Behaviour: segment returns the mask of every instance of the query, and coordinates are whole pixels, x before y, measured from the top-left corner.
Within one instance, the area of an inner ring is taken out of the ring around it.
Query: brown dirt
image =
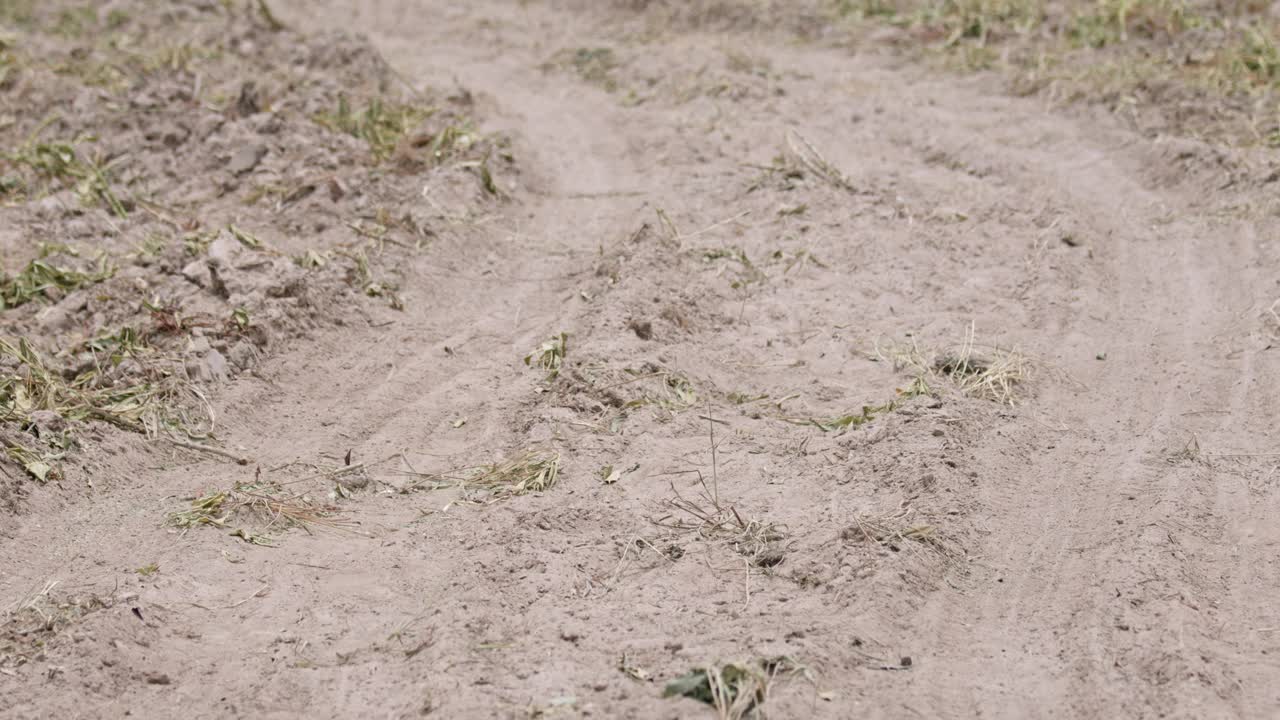
[[[84,341],[135,320],[150,341],[133,374],[176,389],[165,408],[212,409],[197,424],[163,409],[141,433],[90,418],[73,422],[76,443],[44,484],[8,463],[0,487],[0,717],[704,717],[714,712],[692,698],[663,699],[664,684],[698,666],[765,661],[775,673],[763,711],[774,717],[1267,717],[1280,699],[1276,454],[1277,346],[1274,156],[1140,133],[1109,114],[1009,96],[994,76],[946,77],[865,44],[852,50],[824,43],[811,18],[791,15],[782,34],[729,3],[529,3],[273,2],[285,30],[210,2],[175,2],[175,16],[137,16],[130,32],[221,48],[201,69],[132,71],[55,122],[58,137],[94,134],[132,165],[114,170],[132,211],[123,219],[67,188],[30,185],[2,208],[5,270],[15,273],[48,241],[101,250],[127,270],[88,290],[46,293],[4,313],[4,336],[27,336],[67,378],[99,361]],[[313,121],[343,94],[423,103],[441,109],[380,160],[360,141]],[[5,147],[17,147],[81,86],[34,64],[4,86]],[[556,484],[524,495],[484,486],[498,464],[531,450],[559,460]],[[110,49],[21,26],[18,47],[84,61]],[[1019,371],[1010,395],[962,391],[979,359]],[[212,524],[174,528],[170,515],[217,491],[231,492]],[[4,445],[51,450],[48,431],[28,420],[4,424]],[[247,466],[167,442],[215,421],[199,442],[252,460]],[[429,141],[466,117],[475,139],[440,157]],[[565,333],[558,373],[522,359]],[[273,253],[226,240],[226,225],[252,228]],[[210,370],[209,352],[245,342],[224,374]],[[247,76],[270,102],[238,112]],[[110,368],[87,379],[90,388],[133,386]],[[232,172],[239,150],[262,145],[260,165]],[[167,227],[160,251],[132,255],[129,248]],[[230,260],[182,237],[207,231]],[[318,268],[288,261],[310,250],[330,260]],[[379,242],[350,230],[350,221],[390,237]],[[143,311],[158,296],[174,313]],[[955,362],[973,337],[975,361]],[[239,306],[253,321],[227,322]]]

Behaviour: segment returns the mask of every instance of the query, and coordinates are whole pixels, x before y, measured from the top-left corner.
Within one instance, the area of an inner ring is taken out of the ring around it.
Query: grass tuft
[[[562,367],[567,351],[567,333],[562,332],[544,342],[532,352],[524,357],[524,364],[531,367],[536,366],[548,371],[547,379],[551,380],[557,377]]]
[[[112,187],[110,167],[111,163],[99,157],[87,157],[76,149],[76,142],[36,142],[34,137],[24,146],[6,156],[14,164],[26,167],[48,183],[57,183],[60,188],[73,186],[84,204],[100,203],[121,219],[127,217],[128,211]]]
[[[965,395],[993,401],[1014,407],[1024,394],[1026,383],[1032,378],[1035,366],[1030,358],[1015,348],[987,347],[979,349],[974,340],[974,327],[971,323],[964,341],[959,348],[948,349],[928,355],[913,342],[910,346],[877,346],[877,355],[882,359],[892,360],[895,370],[912,369],[917,373],[917,380],[922,383],[924,377],[933,377],[948,381]]]
[[[342,96],[335,111],[317,116],[315,121],[332,130],[345,133],[367,142],[376,161],[383,161],[389,158],[406,135],[436,111],[414,105],[383,101],[375,97],[359,111],[353,108],[346,96]],[[450,132],[440,132],[432,140],[432,157],[450,149],[457,139]]]

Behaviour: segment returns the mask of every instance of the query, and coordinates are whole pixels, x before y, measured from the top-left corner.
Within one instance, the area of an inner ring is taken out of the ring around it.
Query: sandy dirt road
[[[363,326],[325,329],[222,390],[216,400],[225,440],[264,470],[346,453],[371,464],[395,456],[420,473],[446,473],[534,445],[561,453],[560,483],[543,493],[468,505],[453,491],[407,493],[398,461],[374,466],[372,483],[343,500],[359,530],[290,532],[272,549],[200,528],[180,535],[163,523],[177,501],[252,472],[212,458],[137,472],[135,480],[38,515],[17,515],[0,548],[6,604],[53,580],[125,598],[84,618],[76,638],[0,679],[8,717],[438,717],[705,717],[713,712],[694,700],[661,698],[665,682],[705,663],[785,657],[764,708],[771,717],[1269,718],[1280,704],[1276,454],[1271,435],[1277,406],[1274,245],[1248,158],[1228,166],[1206,145],[1137,136],[1115,119],[1004,95],[989,78],[945,78],[881,53],[785,39],[763,29],[655,28],[644,13],[592,3],[279,2],[282,22],[304,31],[364,32],[409,85],[466,88],[486,132],[510,137],[520,176],[500,179],[509,201],[481,215],[459,218],[405,270],[405,311]],[[960,393],[940,376],[914,398],[905,348],[957,347],[970,331],[983,347],[1017,348],[1035,367],[1012,406]],[[748,532],[702,525],[672,501],[700,500],[699,472]],[[520,359],[558,332],[568,336],[565,366],[551,383]],[[834,418],[897,398],[895,409],[841,431],[805,419]],[[826,161],[794,171],[774,160],[807,143]],[[162,569],[153,579],[129,572],[152,561]]]

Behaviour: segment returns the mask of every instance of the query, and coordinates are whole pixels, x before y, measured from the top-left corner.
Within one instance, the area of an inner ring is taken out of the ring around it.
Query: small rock
[[[93,227],[87,219],[81,218],[74,218],[66,223],[65,230],[71,237],[82,238],[91,235],[94,231]]]
[[[368,487],[371,481],[367,473],[363,470],[359,470],[340,477],[339,482],[340,485],[350,490],[359,490]]]
[[[54,332],[68,330],[72,323],[71,313],[61,305],[55,305],[46,308],[37,315],[37,321],[41,329],[46,332]]]
[[[171,679],[167,674],[161,673],[147,673],[144,678],[147,684],[158,685],[167,685],[171,684]]]
[[[185,372],[192,381],[204,383],[212,380],[212,376],[209,367],[202,361],[196,358],[190,358],[184,364]]]
[[[116,367],[112,373],[116,378],[133,377],[139,377],[143,375],[143,368],[137,361],[132,358],[124,358]]]
[[[65,419],[57,413],[49,410],[36,410],[29,414],[30,423],[37,428],[41,436],[58,433],[65,429],[67,425]]]
[[[233,174],[240,175],[248,172],[255,168],[268,152],[266,145],[256,144],[243,147],[234,154],[228,163],[227,170]]]
[[[203,354],[210,351],[211,347],[209,339],[203,336],[193,336],[191,343],[191,351],[197,354]]]
[[[190,282],[202,288],[207,286],[210,278],[207,263],[197,260],[189,263],[181,269],[181,273],[184,278]]]
[[[209,261],[214,267],[223,268],[231,268],[240,251],[241,245],[229,232],[224,231],[219,233],[209,246],[207,252]]]
[[[256,363],[258,354],[256,349],[253,344],[245,340],[241,340],[229,350],[229,359],[234,365],[242,370],[248,369]]]
[[[226,380],[228,373],[228,364],[226,359],[219,351],[210,349],[206,355],[204,361],[207,368],[212,377],[218,380]]]
[[[64,206],[57,196],[49,196],[41,199],[35,205],[35,209],[37,216],[43,219],[51,219],[59,217],[64,213]]]
[[[260,111],[261,106],[256,85],[253,81],[248,81],[243,84],[236,102],[236,114],[244,119]]]

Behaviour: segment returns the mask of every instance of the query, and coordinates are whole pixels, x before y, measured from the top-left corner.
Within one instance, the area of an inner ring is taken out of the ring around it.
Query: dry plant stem
[[[720,507],[718,491],[718,477],[716,451],[714,435],[714,427],[715,421],[712,416],[710,400],[708,397],[707,406],[707,418],[709,423],[710,445],[711,452],[713,480],[712,485],[712,496],[713,504],[718,508]]]
[[[250,459],[223,449],[173,438],[166,438],[169,442],[178,447],[220,456],[233,460],[236,464],[244,466],[251,463]]]

